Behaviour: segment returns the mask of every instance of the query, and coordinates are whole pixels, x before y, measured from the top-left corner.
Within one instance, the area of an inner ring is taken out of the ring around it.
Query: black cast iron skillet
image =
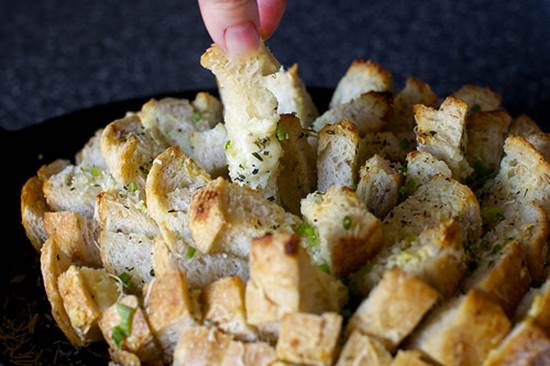
[[[0,170],[0,179],[2,183],[1,206],[2,217],[0,235],[0,364],[33,365],[90,365],[107,364],[108,358],[105,345],[100,343],[78,350],[71,346],[57,327],[50,314],[50,307],[43,288],[39,265],[39,256],[26,237],[20,222],[20,209],[19,200],[20,190],[25,181],[34,174],[41,165],[59,158],[73,159],[75,153],[84,145],[97,129],[120,117],[124,116],[125,112],[138,110],[150,97],[144,97],[97,106],[50,119],[38,125],[15,132],[0,131],[0,156],[3,165]],[[332,90],[324,88],[311,88],[310,93],[321,111],[326,109]],[[196,91],[152,96],[159,99],[166,95],[193,99]],[[535,111],[528,111],[540,116],[541,112],[549,119],[548,104]]]

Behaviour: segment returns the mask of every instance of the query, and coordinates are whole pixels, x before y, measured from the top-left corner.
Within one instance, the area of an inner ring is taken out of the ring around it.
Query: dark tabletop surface
[[[353,58],[369,58],[383,64],[393,72],[399,86],[407,75],[414,75],[428,82],[441,95],[451,92],[463,83],[477,83],[490,86],[504,95],[505,104],[513,111],[524,109],[540,120],[550,119],[550,0],[474,0],[468,1],[444,0],[369,0],[321,1],[289,0],[289,7],[279,30],[269,44],[281,62],[287,65],[297,62],[306,84],[318,86],[334,86]],[[201,22],[196,2],[192,0],[114,0],[106,1],[0,0],[0,127],[11,129],[32,125],[50,117],[96,104],[133,97],[196,88],[212,88],[214,84],[212,76],[198,64],[198,59],[210,41]]]

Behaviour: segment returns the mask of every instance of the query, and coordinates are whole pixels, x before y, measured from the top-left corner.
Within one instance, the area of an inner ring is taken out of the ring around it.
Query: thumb
[[[256,0],[199,0],[199,5],[202,16],[207,29],[214,42],[225,52],[232,56],[236,57],[248,54],[255,50],[259,45],[260,39],[258,30],[259,28],[259,14]]]

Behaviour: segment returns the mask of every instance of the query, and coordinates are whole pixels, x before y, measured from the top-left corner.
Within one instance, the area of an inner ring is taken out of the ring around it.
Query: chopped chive
[[[297,230],[298,234],[303,237],[306,237],[308,242],[310,246],[316,246],[319,244],[317,234],[314,228],[310,225],[305,222],[301,224],[300,225]]]
[[[406,199],[412,193],[416,186],[416,184],[414,180],[412,179],[408,179],[405,184],[399,188],[399,193],[402,200]]]
[[[228,150],[231,145],[231,140],[227,140],[224,145],[224,149],[227,150]]]
[[[91,169],[91,172],[92,176],[97,177],[101,174],[100,173],[99,169],[95,166],[94,165]]]
[[[473,104],[471,108],[470,109],[470,113],[476,113],[481,111],[481,106],[478,104]]]
[[[192,246],[188,246],[190,247],[188,248],[186,254],[187,258],[191,259],[195,254],[196,252],[196,248]]]
[[[199,112],[194,112],[193,117],[195,122],[199,122],[202,118],[201,113]]]
[[[284,129],[284,128],[281,124],[277,124],[276,131],[276,135],[278,140],[281,141],[287,140],[289,139],[289,135]]]
[[[327,263],[323,263],[319,265],[319,269],[324,272],[326,273],[330,273],[330,268],[328,264]]]
[[[409,141],[406,139],[402,139],[400,142],[400,146],[403,150],[407,151],[411,149],[411,145]]]
[[[135,182],[131,182],[129,185],[129,191],[131,192],[135,192],[137,189],[138,188],[136,183]]]
[[[126,272],[122,272],[117,276],[123,284],[123,287],[126,291],[130,286],[131,275]]]
[[[126,337],[121,327],[120,326],[116,326],[112,329],[112,333],[111,336],[117,348],[120,348],[120,346],[122,342]]]
[[[351,216],[347,215],[349,216],[345,216],[343,220],[343,226],[345,230],[349,230],[351,228],[352,224],[352,220]]]

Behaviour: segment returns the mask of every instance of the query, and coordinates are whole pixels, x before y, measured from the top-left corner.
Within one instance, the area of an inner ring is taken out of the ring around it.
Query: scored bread
[[[186,280],[189,288],[194,289],[201,289],[218,279],[230,276],[237,276],[244,281],[248,280],[248,266],[247,259],[238,257],[227,253],[207,254],[203,254],[191,247],[188,247],[184,250],[180,252],[172,252],[161,237],[157,237],[154,241],[152,251],[152,264],[155,275],[159,275],[176,270],[180,270],[186,274]]]
[[[354,285],[359,292],[365,295],[379,282],[386,271],[392,268],[398,268],[402,271],[425,282],[434,288],[445,297],[450,297],[455,293],[466,270],[466,254],[464,250],[460,229],[455,221],[450,220],[432,228],[426,228],[417,236],[408,237],[392,246],[386,248],[354,275]]]
[[[332,125],[327,125],[320,131],[319,136],[317,150],[317,182],[318,190],[324,192],[331,186],[336,185],[353,188],[357,185],[359,167],[363,164],[365,155],[364,143],[356,126],[348,120],[343,120]]]
[[[359,366],[363,365],[378,366],[390,366],[392,363],[392,357],[381,342],[375,338],[364,334],[358,331],[353,331],[347,340],[339,356],[336,366]]]
[[[103,128],[96,131],[93,137],[91,137],[81,150],[75,155],[75,161],[77,165],[90,168],[95,167],[102,170],[107,170],[107,166],[101,152],[101,138],[104,129]]]
[[[487,227],[494,221],[498,222],[493,228],[486,233],[478,245],[486,250],[497,250],[505,245],[512,240],[517,240],[523,247],[526,255],[529,271],[533,280],[540,281],[546,278],[545,259],[549,250],[547,241],[550,230],[548,220],[548,216],[541,206],[534,204],[522,204],[514,211],[505,216],[498,208],[486,207],[481,211],[484,213],[484,222]]]
[[[43,217],[45,212],[49,209],[42,191],[43,183],[41,179],[35,176],[28,179],[21,191],[21,220],[27,237],[36,250],[40,250],[44,242],[47,238],[47,234],[44,225],[44,221]]]
[[[395,350],[402,340],[409,335],[439,298],[439,293],[432,287],[420,280],[396,268],[393,268],[385,272],[381,280],[360,305],[348,323],[347,332],[359,331],[377,338],[382,341],[387,349],[391,351]]]
[[[163,136],[170,146],[177,146],[200,166],[211,174],[223,174],[226,170],[226,163],[225,152],[223,147],[227,138],[226,130],[222,123],[222,106],[218,99],[208,93],[200,92],[192,103],[185,99],[165,98],[157,101],[153,99],[144,104],[139,114],[143,124],[149,129],[156,130]]]
[[[281,115],[277,128],[278,138],[284,153],[281,159],[282,168],[281,173],[278,178],[279,197],[282,207],[294,214],[299,214],[300,210],[300,200],[309,193],[315,190],[316,184],[316,167],[315,152],[307,139],[308,136],[306,132],[300,125],[300,121],[295,116],[289,115]]]
[[[98,326],[98,322],[104,312],[113,304],[117,301],[118,293],[116,281],[108,275],[105,271],[101,270],[71,265],[67,270],[58,277],[58,288],[63,301],[63,305],[68,316],[71,324],[83,344],[101,340],[101,334]]]
[[[250,275],[245,294],[247,317],[248,323],[262,328],[267,333],[276,334],[278,322],[284,314],[296,312],[306,312],[319,314],[328,311],[338,312],[347,301],[347,288],[335,278],[313,265],[307,253],[300,244],[299,237],[288,234],[277,233],[268,235],[253,241],[249,258]]]
[[[393,207],[397,205],[399,198],[399,191],[402,181],[402,175],[398,173],[392,164],[378,155],[374,155],[366,161],[366,163],[360,168],[359,175],[359,181],[357,185],[357,193],[365,202],[368,208],[373,214],[379,218],[383,218]]]
[[[96,242],[94,224],[93,220],[86,218],[75,212],[64,211],[58,212],[48,212],[44,213],[44,224],[45,230],[49,238],[53,238],[56,242],[59,249],[65,253],[72,261],[93,267],[100,267],[101,263],[98,246]]]
[[[501,97],[489,88],[475,85],[463,85],[460,89],[453,93],[453,96],[462,100],[467,103],[471,113],[479,112],[492,111],[501,109]]]
[[[354,60],[338,84],[335,90],[330,103],[330,109],[339,105],[344,104],[360,96],[361,94],[373,91],[376,92],[390,92],[393,86],[393,82],[391,73],[379,65],[369,60]]]
[[[193,317],[192,303],[187,283],[185,274],[178,270],[177,270],[154,276],[153,280],[149,282],[144,290],[145,295],[144,300],[144,307],[151,330],[157,340],[164,354],[164,360],[168,363],[170,363],[178,340],[184,328],[193,326],[197,323]]]
[[[516,325],[512,331],[503,341],[498,348],[492,350],[482,366],[507,366],[524,365],[528,366],[545,365],[550,364],[550,338],[546,332],[529,319]]]
[[[414,150],[407,154],[406,179],[405,186],[407,190],[407,193],[412,193],[420,186],[429,182],[434,176],[441,176],[451,178],[452,176],[452,172],[444,161],[437,159],[431,154],[427,152]]]
[[[415,145],[415,141],[414,136],[412,139],[405,134],[401,133],[396,133],[389,131],[380,131],[382,132],[367,133],[364,138],[366,157],[369,158],[375,155],[378,155],[393,162],[402,162],[404,161],[408,151]]]
[[[271,346],[266,343],[261,342],[251,343],[244,343],[233,340],[227,335],[214,328],[209,328],[205,326],[199,326],[185,329],[182,333],[175,349],[173,366],[231,366],[235,365],[244,366],[266,366],[273,365],[276,359],[275,351]]]
[[[473,289],[466,294],[446,302],[433,312],[413,335],[409,342],[409,347],[420,350],[439,363],[446,365],[480,365],[486,357],[490,350],[499,344],[509,331],[511,326],[510,322],[499,305],[491,301],[480,291]]]
[[[338,349],[338,341],[342,325],[342,316],[336,313],[324,313],[320,315],[301,313],[291,313],[283,316],[280,323],[280,333],[276,348],[277,357],[282,360],[299,364],[327,366],[332,365],[336,356]]]
[[[147,211],[156,222],[162,234],[164,240],[173,251],[184,252],[187,246],[194,244],[190,230],[187,216],[192,195],[201,187],[207,184],[210,180],[210,176],[189,157],[177,147],[170,147],[162,153],[155,159],[148,175],[145,188],[147,205]]]
[[[429,85],[416,78],[410,77],[406,81],[405,86],[395,97],[393,103],[393,108],[394,112],[392,120],[388,127],[389,130],[398,133],[404,133],[414,140],[414,134],[413,130],[415,125],[413,106],[417,104],[421,104],[430,107],[436,107],[438,101],[438,97],[432,90]]]
[[[281,154],[281,147],[275,135],[277,122],[279,118],[277,111],[277,101],[274,95],[266,88],[265,76],[276,73],[281,66],[263,43],[254,54],[245,58],[227,58],[219,47],[213,45],[201,56],[201,65],[213,72],[217,79],[220,93],[224,106],[224,116],[228,139],[226,154],[230,175],[233,181],[248,185],[255,189],[262,191],[266,197],[275,197],[277,193],[276,181],[279,174],[279,161]]]
[[[531,319],[542,328],[548,332],[550,332],[550,280],[547,279],[539,288],[533,288],[525,295],[517,309],[515,316],[515,320],[518,322],[527,319]]]
[[[418,145],[417,149],[420,151],[429,152],[435,157],[444,161],[453,172],[453,176],[457,179],[464,179],[472,173],[472,169],[464,156],[467,143],[466,125],[467,103],[453,97],[448,97],[443,102],[438,110],[422,105],[414,105],[414,112],[417,126],[415,131]]]
[[[381,130],[391,118],[391,97],[383,93],[370,92],[362,94],[356,98],[345,103],[333,107],[321,115],[313,122],[312,126],[315,131],[319,131],[324,127],[330,124],[333,124],[345,119],[350,121],[357,126],[362,135],[369,132],[376,132]]]
[[[383,245],[382,229],[380,220],[370,213],[365,204],[356,193],[346,187],[331,186],[324,194],[317,192],[310,194],[302,201],[301,208],[303,217],[314,231],[314,235],[308,235],[308,244],[307,249],[315,263],[327,266],[330,271],[339,275],[347,274],[355,271],[376,254]],[[301,235],[306,234],[304,228],[298,230]]]
[[[470,277],[466,279],[464,286],[466,290],[473,288],[483,291],[487,295],[495,302],[499,304],[508,315],[512,315],[523,296],[529,290],[530,277],[526,257],[526,251],[524,247],[516,241],[513,241],[500,246],[494,246],[479,259],[477,267]]]
[[[141,187],[144,185],[146,176],[150,168],[154,158],[166,148],[166,142],[156,130],[146,128],[137,115],[127,117],[116,120],[107,125],[102,133],[101,142],[101,152],[109,171],[117,182],[123,185],[127,185],[133,182]]]
[[[237,339],[250,342],[255,341],[257,337],[254,329],[246,323],[245,295],[245,283],[238,277],[232,276],[216,280],[203,289],[200,296],[201,305],[204,312],[203,317],[206,322],[213,324],[225,333],[233,335]]]
[[[76,347],[83,347],[84,343],[72,326],[70,319],[64,307],[62,297],[58,285],[58,277],[69,268],[71,263],[69,258],[59,249],[54,239],[47,239],[41,249],[40,264],[44,287],[49,302],[51,306],[51,313],[57,325],[62,331],[72,345]]]
[[[399,241],[419,235],[425,228],[437,225],[449,219],[454,219],[461,229],[463,240],[470,240],[475,241],[479,238],[481,231],[481,218],[479,204],[473,192],[466,186],[452,179],[437,175],[424,185],[420,186],[418,190],[399,205],[393,208],[383,221],[383,225],[385,245],[389,246]]]
[[[501,162],[499,172],[495,178],[487,182],[480,193],[480,200],[483,207],[495,207],[503,210],[505,216],[517,209],[518,204],[534,202],[544,208],[547,214],[550,212],[550,164],[525,138],[518,136],[509,136],[506,140],[504,146],[505,155]]]
[[[291,232],[299,223],[299,218],[287,212],[275,203],[265,198],[258,192],[247,187],[232,183],[220,177],[201,188],[194,194],[189,205],[188,216],[189,228],[196,246],[203,253],[225,252],[245,259],[248,255],[252,239],[262,236],[266,233],[276,230],[281,230]]]
[[[298,74],[298,65],[295,64],[287,70],[281,69],[277,72],[271,75],[265,76],[266,86],[272,94],[276,97],[278,104],[277,113],[281,115],[294,113],[299,120],[303,128],[309,127],[313,121],[319,114],[317,109]]]
[[[512,135],[524,136],[528,136],[532,134],[542,132],[542,131],[538,125],[533,119],[526,115],[522,114],[513,120],[512,124],[511,124],[509,133]]]
[[[138,298],[133,295],[126,295],[119,300],[105,311],[99,322],[99,326],[104,338],[111,348],[116,350],[120,349],[135,354],[143,363],[154,362],[160,360],[162,353],[152,332],[145,313],[141,306]],[[120,333],[117,333],[114,329],[122,326],[127,323],[126,329],[129,333],[124,336],[120,337]]]
[[[508,130],[512,120],[509,114],[503,111],[494,111],[490,112],[480,112],[471,114],[468,119],[467,134],[466,156],[471,166],[475,168],[480,165],[486,169],[493,171],[499,170],[498,169],[503,152],[503,145],[508,133]]]

